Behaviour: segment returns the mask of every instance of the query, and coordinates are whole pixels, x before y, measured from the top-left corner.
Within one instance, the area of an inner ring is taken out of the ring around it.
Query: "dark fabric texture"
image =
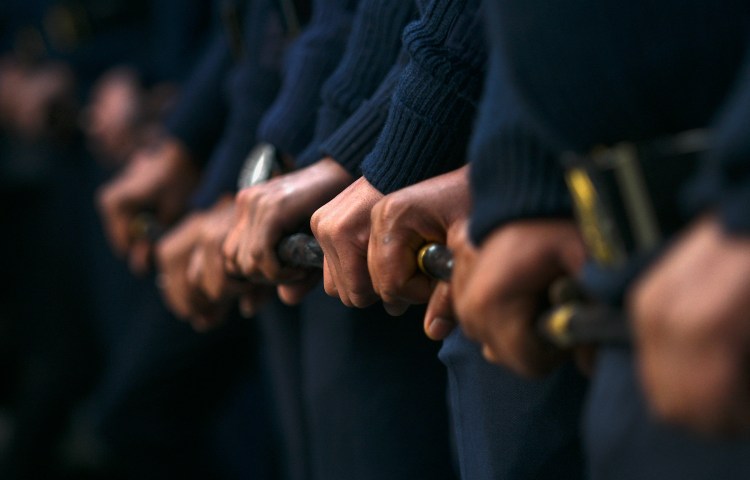
[[[255,132],[263,116],[274,100],[281,85],[280,65],[287,40],[275,0],[255,0],[248,3],[244,15],[242,56],[230,69],[224,82],[224,90],[228,112],[223,130],[204,170],[200,185],[193,197],[192,203],[195,208],[207,208],[224,194],[236,192],[239,173],[248,154],[256,142]]]
[[[719,441],[700,438],[660,423],[649,414],[639,383],[633,354],[625,349],[604,348],[599,351],[596,371],[593,377],[583,431],[590,480],[623,480],[627,479],[660,480],[667,478],[676,478],[688,480],[726,480],[750,477],[750,439],[731,441]]]
[[[321,93],[323,103],[318,112],[317,122],[313,141],[296,162],[298,167],[303,167],[321,159],[320,144],[337,131],[355,111],[373,94],[392,67],[401,49],[401,37],[404,26],[416,14],[416,6],[413,1],[397,0],[364,0],[359,5],[345,53],[337,68],[325,83]],[[347,137],[352,142],[359,143],[357,136],[351,135]],[[372,135],[365,135],[363,142]],[[346,167],[348,162],[340,162]],[[360,120],[365,120],[361,114]],[[382,127],[382,122],[376,131]]]
[[[397,85],[405,62],[399,61],[391,69],[372,97],[362,103],[358,109],[330,136],[319,146],[312,146],[324,156],[329,156],[337,161],[354,177],[361,175],[360,165],[364,158],[372,151],[385,123],[393,92]],[[401,59],[405,61],[405,55]]]
[[[363,309],[346,308],[339,300],[326,296],[321,287],[307,296],[302,305],[302,333],[303,397],[308,423],[313,474],[311,478],[318,480],[404,480],[423,479],[446,480],[456,478],[451,466],[447,409],[445,398],[446,379],[445,370],[436,357],[438,345],[424,336],[421,325],[424,309],[414,308],[401,317],[390,317],[379,304]]]
[[[314,131],[317,110],[321,104],[320,90],[325,81],[336,67],[342,56],[355,14],[358,0],[316,0],[312,2],[313,10],[311,21],[289,50],[283,69],[283,84],[276,100],[264,117],[258,130],[258,139],[276,146],[284,153],[296,158],[311,141]]]
[[[693,214],[708,209],[716,209],[727,231],[743,235],[750,234],[750,214],[747,207],[750,203],[750,139],[747,134],[750,129],[750,47],[747,52],[742,72],[735,84],[735,87],[715,125],[713,148],[707,155],[705,164],[683,196]]]
[[[165,122],[165,127],[169,135],[178,140],[187,148],[198,165],[205,165],[223,130],[226,121],[227,107],[223,93],[223,83],[232,64],[230,45],[224,34],[217,32],[207,49],[203,54],[182,88],[181,94]]]
[[[281,475],[284,480],[310,480],[310,464],[307,421],[303,404],[303,385],[302,378],[304,365],[301,356],[301,321],[299,308],[286,306],[276,300],[263,307],[257,317],[261,353],[264,360],[262,366],[267,373],[270,397],[270,408],[273,415],[275,440],[279,447],[279,463],[281,467]]]
[[[175,475],[188,479],[199,479],[217,474],[211,435],[213,422],[217,420],[219,407],[233,392],[233,387],[240,382],[251,378],[254,359],[252,324],[236,316],[208,335],[194,332],[190,326],[171,316],[164,308],[158,291],[151,285],[141,283],[143,290],[137,301],[129,305],[131,314],[126,325],[119,325],[119,336],[111,347],[111,360],[96,391],[94,420],[114,467],[127,478],[161,479]],[[272,457],[267,456],[270,445],[255,438],[255,445],[246,444],[246,455],[266,454],[266,460],[258,463],[259,473]],[[252,421],[257,421],[265,412],[248,406],[254,410]],[[260,437],[267,436],[267,431],[259,430]]]
[[[409,57],[393,96],[385,126],[373,150],[362,163],[362,173],[372,185],[385,194],[460,166],[465,160],[465,153],[481,88],[486,60],[481,16],[478,0],[453,0],[449,1],[434,1],[423,7],[421,18],[407,27],[402,40]]]
[[[586,153],[593,147],[623,141],[647,141],[696,128],[712,128],[715,146],[702,162],[699,185],[688,191],[684,206],[718,207],[723,221],[730,231],[744,231],[747,224],[748,143],[746,138],[748,95],[747,69],[743,69],[743,59],[747,56],[750,4],[739,0],[644,1],[595,0],[561,4],[542,0],[487,0],[486,7],[493,26],[489,31],[491,57],[504,66],[515,98],[546,144],[556,149]],[[588,404],[585,425],[585,447],[591,480],[628,478],[651,479],[674,478],[699,479],[742,478],[748,476],[748,441],[719,442],[694,439],[689,433],[668,428],[651,419],[640,392],[631,351],[603,348],[600,352]],[[622,269],[603,268],[589,263],[581,281],[601,299],[617,306],[632,282],[659,252],[648,252],[652,255],[636,255]],[[660,159],[650,157],[641,166],[645,172],[652,172]],[[679,196],[678,188],[658,194]]]
[[[572,364],[568,364],[543,380],[525,380],[505,369],[488,363],[482,356],[478,344],[469,341],[458,328],[443,342],[439,358],[447,366],[449,378],[449,393],[461,478],[475,480],[574,479],[583,477],[584,467],[579,430],[582,407],[587,383]]]
[[[507,66],[509,77],[521,103],[555,146],[584,153],[595,145],[627,140],[647,140],[695,128],[711,127],[718,142],[704,163],[715,163],[716,167],[703,169],[703,175],[711,177],[702,187],[715,207],[719,203],[723,220],[730,230],[747,232],[750,221],[746,208],[748,177],[748,143],[744,134],[748,119],[747,69],[743,70],[743,59],[747,55],[750,24],[750,5],[740,0],[705,1],[701,0],[661,2],[585,1],[572,5],[552,4],[542,1],[488,1],[487,6],[495,27],[489,30],[494,55]]]
[[[564,182],[557,152],[545,146],[533,126],[525,117],[511,92],[501,64],[492,56],[490,62],[488,78],[469,150],[470,168],[470,179],[473,205],[469,228],[471,240],[479,246],[487,234],[505,223],[525,218],[556,217],[570,216],[571,212],[570,198]]]

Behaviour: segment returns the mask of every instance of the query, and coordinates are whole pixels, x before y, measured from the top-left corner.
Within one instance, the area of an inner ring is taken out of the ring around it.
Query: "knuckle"
[[[221,246],[219,250],[223,259],[227,260],[234,258],[234,246],[233,242],[225,241]]]
[[[347,293],[352,305],[358,308],[363,308],[372,304],[377,299],[372,289],[365,286],[355,286],[354,288],[350,289]]]
[[[386,217],[386,213],[390,199],[388,195],[381,200],[373,206],[370,214],[371,222],[374,224],[380,223],[384,221]]]
[[[349,296],[353,298],[360,299],[364,300],[372,296],[373,294],[372,290],[359,286],[349,289]]]
[[[399,302],[403,300],[400,295],[398,291],[391,288],[384,288],[386,289],[380,288],[379,295],[382,300],[387,303],[395,303]]]
[[[241,190],[237,193],[236,197],[236,201],[238,205],[244,206],[248,206],[254,203],[256,196],[256,188],[248,188]]]
[[[327,295],[333,297],[338,297],[338,293],[337,290],[334,285],[330,282],[324,282],[324,290]]]
[[[272,209],[277,206],[279,201],[273,194],[263,193],[256,196],[255,201],[255,206],[262,211],[267,211]]]
[[[388,303],[395,304],[401,303],[405,300],[392,292],[381,292],[380,294],[380,298],[384,303]]]
[[[397,195],[389,195],[379,202],[380,210],[380,217],[387,221],[393,221],[407,215],[412,204],[408,202],[401,201]]]
[[[324,240],[322,241],[328,242],[335,236],[333,223],[329,220],[322,220],[318,222],[317,227],[313,230],[316,237]]]
[[[252,246],[249,250],[249,259],[251,263],[262,263],[266,257],[264,249],[257,246]]]
[[[312,215],[310,219],[310,226],[314,234],[317,236],[317,230],[319,229],[321,220],[322,220],[322,216],[323,216],[321,212],[324,208],[318,208]]]
[[[381,276],[378,280],[378,287],[377,292],[382,299],[389,302],[394,301],[403,301],[407,291],[407,279],[386,274]]]
[[[348,223],[340,221],[336,221],[332,223],[329,229],[331,237],[339,239],[345,238],[349,238],[349,232]]]
[[[667,423],[676,424],[680,423],[686,420],[686,417],[683,406],[684,402],[674,402],[670,398],[663,395],[656,395],[651,398],[651,406],[657,416]]]

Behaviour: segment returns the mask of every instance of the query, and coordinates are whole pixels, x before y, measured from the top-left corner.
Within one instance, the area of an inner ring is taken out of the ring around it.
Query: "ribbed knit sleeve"
[[[404,30],[403,43],[409,55],[409,61],[402,74],[393,96],[385,126],[373,150],[362,163],[362,172],[371,184],[384,193],[388,193],[452,169],[463,163],[482,82],[486,60],[483,32],[478,0],[434,0],[426,7],[420,20],[411,24]]]
[[[413,1],[403,0],[362,0],[357,11],[352,30],[343,58],[334,72],[324,85],[322,91],[322,105],[318,112],[317,122],[313,141],[296,163],[299,167],[305,166],[322,158],[319,145],[335,132],[362,104],[366,99],[371,97],[396,60],[401,48],[401,37],[403,29],[416,13],[416,6]]]
[[[223,83],[232,63],[229,44],[222,33],[218,32],[184,86],[176,104],[166,119],[165,126],[168,133],[183,143],[191,153],[192,157],[202,166],[207,161],[211,151],[219,140],[227,114],[227,107],[223,90]]]
[[[281,91],[277,99],[262,121],[258,131],[259,140],[275,145],[282,151],[295,157],[299,155],[312,139],[318,109],[321,104],[320,91],[324,82],[332,73],[342,56],[354,17],[357,0],[314,0],[311,21],[292,47],[285,62],[283,75],[284,79]]]
[[[236,191],[237,178],[246,158],[256,141],[254,133],[264,114],[273,102],[281,84],[280,63],[286,41],[279,12],[275,0],[253,0],[246,11],[243,32],[243,56],[231,70],[225,87],[228,95],[229,112],[228,119],[220,140],[204,170],[201,182],[192,202],[195,208],[204,208],[210,206],[223,195]]]
[[[385,123],[387,117],[391,99],[403,69],[404,63],[400,62],[393,66],[373,96],[362,103],[358,109],[331,135],[320,144],[313,144],[308,150],[309,158],[315,158],[331,157],[344,167],[354,177],[361,176],[360,166],[364,158],[372,151]]]
[[[491,231],[507,222],[524,218],[570,216],[571,205],[556,152],[544,145],[530,124],[525,119],[498,63],[491,60],[486,89],[482,100],[469,151],[472,200],[472,210],[469,229],[471,240],[478,246]]]
[[[735,83],[736,87],[725,103],[723,113],[713,125],[712,147],[703,162],[703,166],[688,191],[688,203],[694,209],[712,209],[717,211],[724,226],[728,232],[746,235],[750,233],[750,155],[750,80],[750,45],[743,67]]]

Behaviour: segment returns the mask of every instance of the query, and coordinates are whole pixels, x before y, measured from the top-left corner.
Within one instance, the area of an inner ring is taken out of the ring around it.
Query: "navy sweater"
[[[549,143],[557,148],[586,152],[594,145],[626,140],[649,139],[700,127],[713,127],[716,140],[715,147],[703,162],[703,168],[696,181],[702,184],[701,205],[718,207],[726,227],[734,231],[750,232],[750,217],[746,207],[750,194],[749,144],[744,133],[748,122],[748,74],[742,69],[750,28],[750,4],[740,0],[671,0],[655,3],[644,0],[586,0],[572,4],[539,0],[489,0],[485,3],[493,26],[489,29],[492,58],[506,71],[515,99]],[[516,182],[541,182],[542,171],[553,167],[547,164],[545,168],[516,176]],[[498,212],[488,211],[475,214],[477,221],[486,222]],[[476,135],[484,135],[489,126],[482,123]],[[502,166],[522,173],[523,166]],[[483,151],[480,156],[498,155],[498,152]],[[560,182],[550,178],[549,189]],[[495,178],[500,182],[502,173],[498,168]]]
[[[484,73],[486,58],[479,0],[434,0],[428,3],[420,2],[421,18],[406,28],[403,37],[404,46],[408,54],[408,62],[401,74],[393,94],[385,126],[373,150],[362,163],[361,170],[370,183],[385,194],[455,168],[463,163]]]
[[[403,53],[397,62],[391,68],[371,98],[363,102],[338,129],[320,144],[319,151],[322,155],[335,159],[355,177],[361,176],[360,166],[363,160],[373,149],[386,121],[393,94],[397,86],[406,62],[406,57]]]
[[[500,104],[510,101],[518,110],[527,132],[537,132],[544,143],[557,151],[570,150],[586,154],[593,146],[627,140],[647,140],[695,128],[712,128],[714,147],[704,156],[682,201],[689,218],[705,208],[717,210],[727,231],[750,233],[750,145],[746,134],[750,116],[750,69],[748,59],[748,33],[750,29],[750,3],[738,0],[667,0],[656,3],[643,0],[589,0],[562,3],[543,0],[487,0],[492,75],[489,83],[508,81],[506,89],[488,89],[486,102]],[[559,168],[542,154],[508,155],[507,145],[518,145],[497,140],[499,135],[489,114],[478,123],[471,159],[483,168],[471,176],[476,207],[472,215],[472,233],[478,242],[493,228],[512,218],[553,215],[565,212]],[[630,282],[654,256],[643,251],[620,269],[600,268],[590,263],[584,271],[584,283],[594,296],[619,305]],[[513,198],[492,191],[514,185],[519,185]],[[658,159],[646,159],[642,167],[647,172],[657,168]],[[679,199],[680,190],[658,192]]]
[[[179,98],[165,121],[165,127],[169,135],[179,140],[190,152],[197,163],[202,166],[208,161],[210,153],[218,141],[225,124],[228,108],[224,98],[223,85],[232,63],[229,41],[222,32],[217,32],[209,46],[203,54],[182,88]]]
[[[545,217],[565,217],[571,215],[570,200],[558,161],[559,156],[557,152],[545,146],[510,91],[502,63],[493,55],[490,59],[487,81],[469,151],[472,198],[472,210],[469,228],[470,238],[476,244],[480,244],[487,234],[504,223],[519,219]]]
[[[347,121],[362,104],[373,95],[394,64],[401,48],[401,34],[406,24],[417,13],[414,1],[396,0],[363,0],[359,5],[343,58],[334,72],[324,85],[321,93],[323,102],[318,112],[317,122],[313,141],[296,162],[301,168],[331,154],[320,146],[335,133],[345,136],[353,143],[359,145],[372,145],[382,126],[383,119],[371,114],[380,110],[367,109],[371,116],[364,118],[360,112],[357,119],[344,126]],[[356,157],[346,153],[341,157],[332,157],[355,175],[363,156]]]
[[[280,65],[287,39],[276,0],[250,0],[245,6],[241,56],[227,72],[222,82],[223,101],[227,106],[227,115],[223,130],[204,170],[200,185],[193,199],[193,205],[198,208],[210,207],[221,195],[236,191],[237,178],[245,159],[255,142],[254,132],[278,93],[281,84]],[[203,117],[203,128],[211,130],[213,126]]]
[[[258,140],[273,144],[283,152],[296,158],[312,140],[316,121],[317,111],[321,104],[320,91],[324,82],[332,73],[342,56],[355,14],[358,0],[314,0],[312,4],[312,16],[309,24],[288,52],[283,71],[283,84],[278,97],[263,119],[258,130]]]

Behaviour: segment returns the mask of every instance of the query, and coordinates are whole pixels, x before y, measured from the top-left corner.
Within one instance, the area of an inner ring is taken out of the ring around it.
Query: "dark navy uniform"
[[[747,189],[746,172],[746,134],[738,135],[748,115],[740,98],[746,98],[747,79],[740,76],[748,51],[747,34],[750,23],[750,9],[745,1],[625,2],[620,1],[561,3],[525,1],[486,1],[491,24],[490,38],[499,74],[506,77],[533,130],[557,151],[570,151],[585,159],[593,147],[629,141],[640,152],[636,159],[654,214],[654,232],[616,213],[627,197],[610,186],[596,191],[610,201],[602,218],[588,218],[598,238],[583,280],[589,291],[599,300],[618,307],[629,285],[662,245],[694,216],[686,197],[716,207],[727,231],[747,232]],[[591,478],[603,478],[744,478],[750,474],[750,444],[746,441],[708,441],[665,426],[648,413],[635,375],[633,354],[629,349],[601,348],[590,394],[584,429]],[[502,201],[527,207],[529,212],[564,213],[562,175],[549,159],[525,166],[518,160],[497,168],[478,183],[487,199],[490,185],[497,191],[520,196]],[[689,158],[651,148],[663,139],[672,142],[678,134],[695,129],[712,129],[719,140],[708,155],[698,153]],[[487,230],[507,213],[487,202],[475,214],[476,223]],[[702,187],[683,197],[679,195],[693,179]],[[511,184],[531,185],[520,193]],[[741,89],[737,97],[731,97],[734,86]],[[603,228],[602,219],[616,228]],[[547,191],[547,197],[535,193]]]

